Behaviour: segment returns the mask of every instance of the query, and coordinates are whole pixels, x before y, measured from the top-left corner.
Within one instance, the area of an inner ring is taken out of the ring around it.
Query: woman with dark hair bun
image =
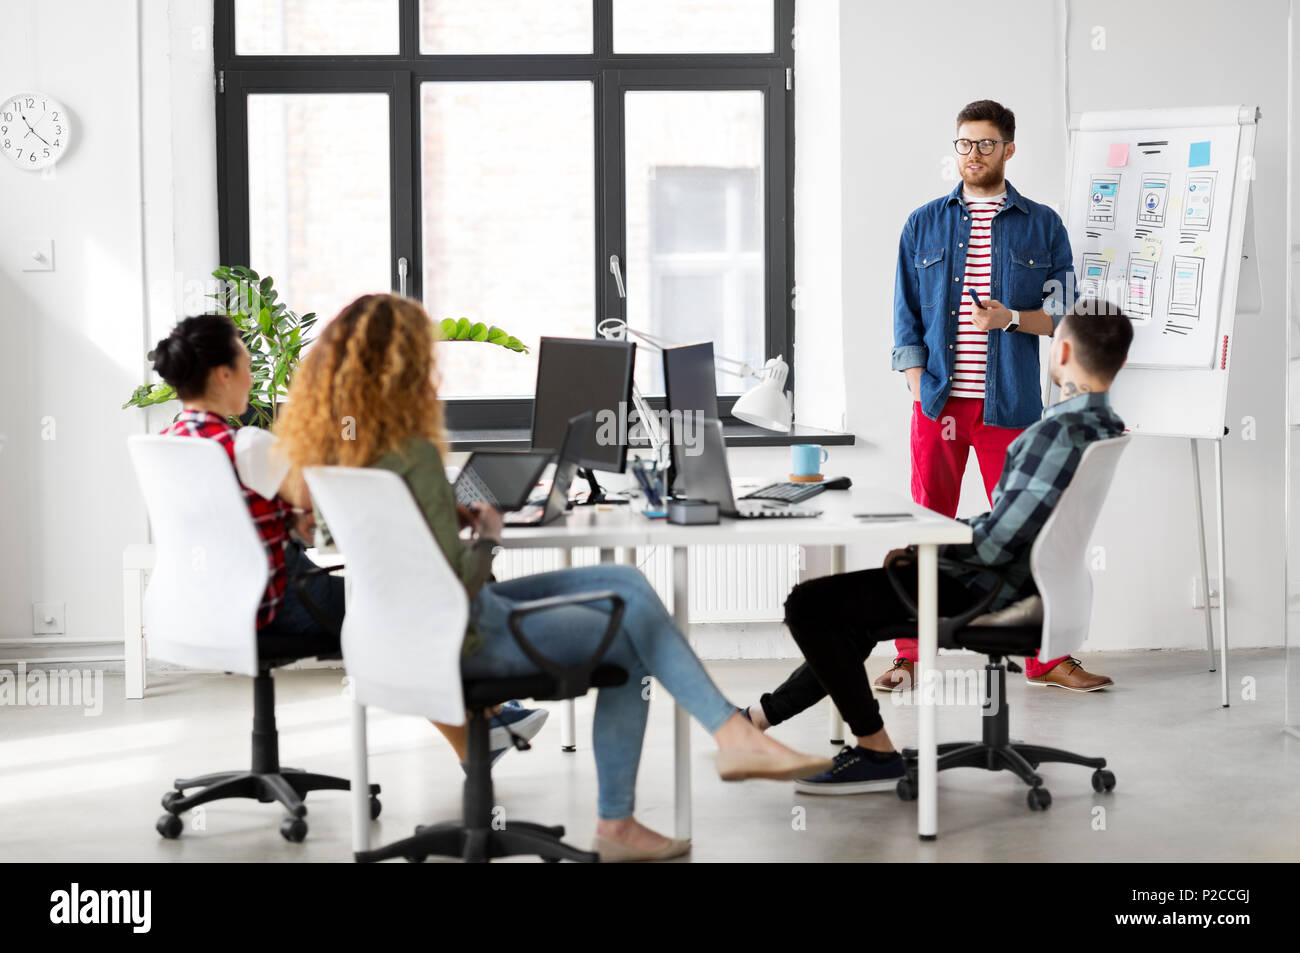
[[[246,412],[252,386],[251,357],[230,317],[222,314],[207,314],[183,319],[153,350],[153,367],[175,389],[184,409],[163,434],[214,439],[225,449],[234,467],[236,428],[229,422]],[[258,633],[293,635],[320,634],[320,627],[294,590],[287,586],[288,578],[315,567],[303,554],[303,546],[289,537],[292,528],[302,540],[310,538],[314,524],[306,495],[291,502],[278,493],[269,500],[241,483],[241,489],[253,522],[268,556],[268,582],[257,615]],[[341,619],[344,611],[342,581],[327,575],[307,579],[310,600],[332,618]],[[281,492],[289,492],[287,481]]]
[[[206,314],[182,319],[165,339],[160,340],[151,355],[154,369],[175,390],[182,401],[212,403],[214,398],[220,407],[211,408],[228,416],[239,416],[246,408],[252,383],[250,358],[231,319],[224,314]]]

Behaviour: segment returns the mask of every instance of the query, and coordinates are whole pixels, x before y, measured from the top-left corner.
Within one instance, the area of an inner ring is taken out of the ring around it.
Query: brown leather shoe
[[[1092,692],[1113,685],[1113,680],[1108,676],[1093,674],[1086,671],[1077,658],[1067,657],[1048,671],[1038,676],[1027,678],[1028,683],[1040,685],[1050,685],[1078,692]]]
[[[898,692],[909,690],[914,686],[915,678],[915,667],[912,661],[900,657],[894,659],[892,667],[876,679],[873,684],[873,688],[878,692],[887,693]]]

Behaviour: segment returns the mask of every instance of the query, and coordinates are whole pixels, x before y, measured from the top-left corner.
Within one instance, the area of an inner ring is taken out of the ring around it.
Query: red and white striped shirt
[[[991,226],[993,218],[1005,206],[1006,192],[992,199],[974,199],[964,195],[971,222],[955,347],[955,361],[951,397],[983,398],[985,394],[988,332],[976,328],[971,321],[973,305],[967,289],[974,289],[982,303],[991,297]]]

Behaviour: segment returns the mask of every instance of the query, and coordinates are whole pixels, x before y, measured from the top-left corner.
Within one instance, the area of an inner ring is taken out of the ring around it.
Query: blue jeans
[[[650,676],[654,676],[684,709],[713,735],[735,711],[734,706],[721,694],[649,583],[635,566],[604,564],[543,573],[484,585],[472,600],[471,616],[484,641],[481,649],[462,661],[462,674],[468,678],[535,674],[538,668],[524,655],[508,628],[507,616],[515,603],[544,597],[609,589],[626,600],[621,628],[603,659],[628,671],[625,685],[599,689],[592,734],[598,777],[598,809],[600,819],[622,819],[633,814],[636,782],[648,710]],[[545,656],[572,665],[586,660],[598,644],[608,622],[608,603],[594,603],[544,611],[525,617],[521,624],[525,636]]]

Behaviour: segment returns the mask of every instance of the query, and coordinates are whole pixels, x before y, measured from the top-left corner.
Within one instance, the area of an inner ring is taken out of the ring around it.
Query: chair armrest
[[[572,697],[586,692],[594,669],[599,665],[620,628],[625,608],[624,599],[612,590],[594,590],[589,592],[548,597],[519,603],[509,612],[508,625],[511,633],[525,655],[544,672],[556,680],[559,697]],[[587,661],[578,665],[566,666],[542,654],[525,636],[519,623],[529,615],[554,609],[608,600],[611,606],[608,625],[598,646]]]
[[[290,580],[297,591],[300,602],[317,624],[325,631],[337,637],[341,637],[341,620],[332,617],[318,604],[311,597],[306,587],[306,581],[312,578],[343,571],[344,566],[317,567],[294,575]]]
[[[1002,571],[997,568],[950,559],[939,559],[944,563],[960,566],[995,577],[996,585],[975,605],[955,616],[939,620],[939,632],[941,637],[949,636],[964,627],[972,620],[988,611],[995,598],[1002,590],[1006,581]],[[894,571],[896,567],[905,562],[910,563],[913,557],[905,553],[896,552],[887,559],[884,565],[887,578],[898,597],[914,618],[919,618],[919,609]]]

